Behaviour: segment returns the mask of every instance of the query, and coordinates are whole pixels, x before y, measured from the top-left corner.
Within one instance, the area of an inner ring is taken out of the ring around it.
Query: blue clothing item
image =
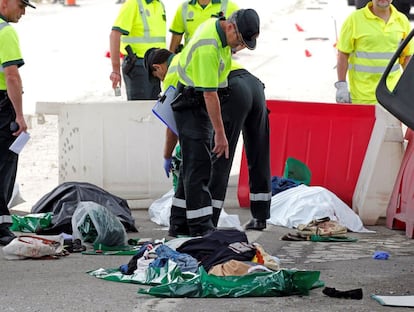
[[[292,179],[275,176],[273,176],[271,182],[272,192],[272,196],[283,191],[296,186],[300,185],[301,184]]]
[[[165,245],[161,245],[154,250],[158,256],[155,260],[150,263],[149,267],[164,267],[169,259],[177,263],[178,267],[180,268],[181,272],[191,272],[196,273],[198,270],[198,261],[190,255],[184,253],[180,253],[176,251]]]
[[[376,251],[372,257],[374,258],[372,259],[381,260],[387,260],[389,257],[389,253],[382,251]]]
[[[119,268],[119,270],[122,272],[120,273],[127,274],[128,270],[128,264],[122,264]]]

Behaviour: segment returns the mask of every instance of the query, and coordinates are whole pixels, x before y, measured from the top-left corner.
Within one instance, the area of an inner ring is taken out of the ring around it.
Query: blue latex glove
[[[168,178],[169,178],[170,172],[172,168],[172,157],[165,159],[164,160],[164,169],[166,173],[167,177]]]

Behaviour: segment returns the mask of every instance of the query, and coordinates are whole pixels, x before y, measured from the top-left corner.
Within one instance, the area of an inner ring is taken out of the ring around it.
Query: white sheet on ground
[[[267,222],[274,225],[283,226],[290,228],[295,228],[300,224],[306,224],[313,220],[325,217],[329,217],[331,220],[336,221],[342,225],[347,227],[351,232],[374,232],[366,229],[358,215],[346,204],[333,193],[325,188],[317,186],[307,186],[302,184],[279,193],[273,196],[271,202],[271,207],[270,218]]]
[[[172,202],[172,198],[174,194],[174,190],[172,189],[160,198],[154,201],[150,206],[148,212],[149,212],[150,220],[158,225],[169,226],[170,213]],[[239,215],[229,215],[222,209],[218,223],[217,227],[220,228],[230,227],[231,228],[235,228],[242,231],[243,229],[240,223]]]

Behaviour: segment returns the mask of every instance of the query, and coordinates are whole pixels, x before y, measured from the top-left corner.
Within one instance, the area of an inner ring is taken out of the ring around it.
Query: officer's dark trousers
[[[160,81],[157,79],[150,80],[148,76],[148,71],[144,67],[142,58],[139,58],[132,69],[128,74],[125,71],[125,61],[122,66],[123,77],[124,81],[128,100],[144,100],[157,99],[161,91],[160,86]]]
[[[209,230],[213,229],[211,196],[208,188],[208,184],[211,173],[211,153],[212,127],[205,105],[201,104],[178,111],[174,111],[174,116],[176,121],[179,134],[179,141],[181,148],[182,160],[176,192],[174,196],[171,210],[170,227],[170,235],[186,235],[197,236],[206,234]]]
[[[261,81],[244,69],[240,69],[231,72],[228,78],[229,90],[229,94],[221,98],[221,106],[222,114],[225,130],[229,145],[229,160],[222,157],[213,160],[213,164],[212,175],[209,184],[209,189],[212,195],[213,211],[213,222],[216,227],[225,198],[231,168],[237,143],[240,135],[240,131],[242,131],[245,151],[249,169],[250,201],[251,214],[255,218],[262,220],[270,219],[271,185],[268,111],[266,106],[264,90],[264,86]]]
[[[0,109],[0,224],[11,224],[12,222],[7,205],[11,198],[16,177],[18,159],[18,155],[8,149],[13,142],[17,138],[13,136],[10,130],[10,122],[14,120],[15,113],[10,102]],[[4,98],[2,94],[0,94],[0,102]]]

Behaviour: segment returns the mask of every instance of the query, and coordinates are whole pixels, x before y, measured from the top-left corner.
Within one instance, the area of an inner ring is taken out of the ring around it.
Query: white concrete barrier
[[[127,200],[132,208],[148,208],[154,198],[158,198],[172,188],[172,180],[166,178],[163,168],[163,151],[165,127],[153,114],[151,110],[155,101],[118,101],[112,102],[64,103],[36,102],[36,114],[58,114],[59,144],[59,184],[70,181],[89,182]]]
[[[385,217],[387,208],[396,179],[401,164],[404,151],[404,143],[401,122],[394,117],[379,105],[376,105],[376,119],[369,143],[367,149],[353,196],[352,209],[358,214],[365,225],[375,225],[380,217]]]

